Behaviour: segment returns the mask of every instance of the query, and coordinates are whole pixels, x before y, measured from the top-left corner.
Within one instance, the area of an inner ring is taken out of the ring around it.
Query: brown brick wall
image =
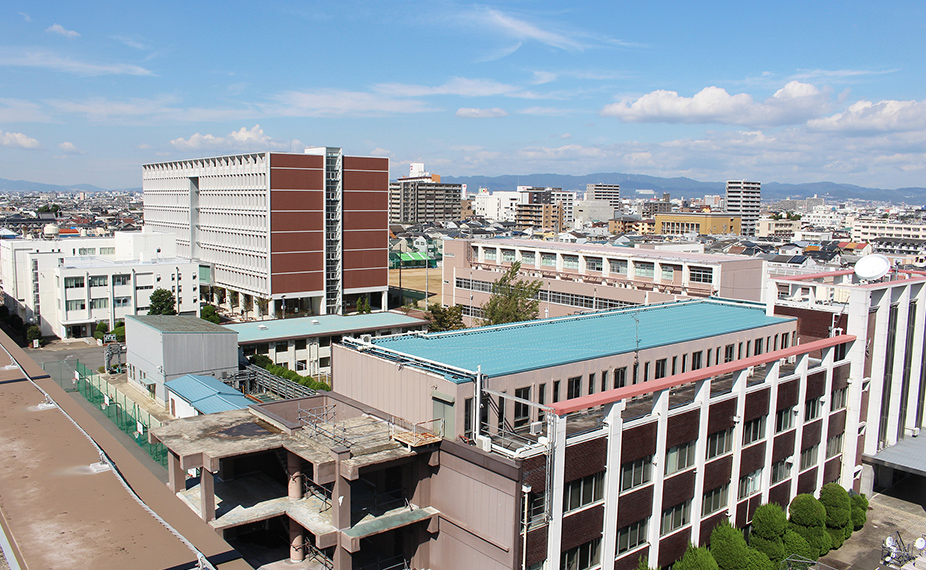
[[[649,485],[643,488],[620,496],[618,500],[618,520],[617,527],[621,528],[644,519],[651,515],[653,504],[653,486]],[[658,520],[654,523],[651,524],[658,524]]]
[[[844,365],[834,368],[833,373],[833,388],[838,389],[847,386],[850,372],[850,364],[844,364]]]
[[[530,531],[529,530],[527,540],[527,562],[528,566],[538,563],[546,559],[547,555],[547,547],[548,529],[546,525]]]
[[[764,441],[745,448],[741,453],[740,473],[740,477],[752,472],[764,466],[765,448],[766,442]]]
[[[704,490],[710,490],[718,487],[726,482],[730,482],[732,478],[732,455],[728,455],[708,463],[704,466]]]
[[[585,509],[573,514],[567,515],[563,518],[562,545],[562,552],[585,543],[597,537],[601,536],[603,525],[604,505],[597,505],[597,506]]]
[[[824,465],[823,482],[825,484],[829,482],[837,482],[839,478],[842,464],[841,463],[841,455],[828,460]]]
[[[805,425],[803,429],[802,442],[802,451],[815,444],[820,443],[822,431],[822,419]]]
[[[684,554],[690,540],[691,529],[689,527],[660,540],[659,547],[659,567],[665,567],[679,560]]]
[[[699,410],[692,410],[692,411],[668,417],[667,424],[666,449],[697,439],[699,428]]]
[[[640,558],[644,557],[648,557],[649,550],[648,546],[624,556],[618,559],[613,566],[614,570],[636,570],[638,567]],[[602,568],[607,568],[606,564],[602,564]]]
[[[656,450],[656,436],[657,424],[654,422],[630,429],[622,432],[621,457],[621,464],[625,463],[643,458],[654,454]]]
[[[826,375],[825,371],[821,371],[807,376],[807,387],[806,398],[810,399],[822,396],[825,394],[826,382]]]
[[[564,482],[576,480],[599,472],[604,471],[607,452],[607,438],[599,438],[566,447],[565,453]]]
[[[700,536],[699,545],[708,545],[711,533],[715,527],[728,518],[728,513],[727,509],[725,509],[707,518],[702,520],[700,530]],[[731,493],[733,493],[735,489],[731,489]]]
[[[806,493],[813,494],[816,490],[815,486],[816,484],[816,468],[813,468],[798,476],[798,488],[797,490],[799,494]]]
[[[832,437],[845,431],[847,411],[844,409],[830,415],[829,420],[828,433],[828,437]]]
[[[663,494],[663,499],[662,503],[665,508],[670,508],[694,497],[695,485],[695,470],[691,470],[672,476],[664,481]]]
[[[791,430],[775,437],[773,442],[772,459],[772,463],[780,461],[794,454],[794,448],[796,436],[796,430]]]
[[[765,389],[747,394],[745,404],[744,416],[743,421],[749,421],[768,414],[769,402],[769,390]]]
[[[781,384],[780,383],[778,390],[777,408],[782,409],[797,405],[799,396],[799,382],[796,380]]]
[[[708,434],[730,428],[734,425],[733,418],[736,414],[736,399],[734,398],[710,405],[708,413]]]
[[[769,503],[776,503],[783,507],[786,511],[790,501],[790,478],[781,481],[769,490]]]

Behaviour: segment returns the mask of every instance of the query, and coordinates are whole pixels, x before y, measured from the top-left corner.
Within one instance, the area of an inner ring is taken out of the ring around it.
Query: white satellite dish
[[[860,259],[855,265],[854,271],[859,279],[869,281],[879,279],[888,273],[892,267],[891,262],[888,258],[883,255],[877,254],[870,254]]]
[[[916,549],[921,551],[925,549],[926,549],[926,538],[922,537],[920,537],[915,540],[914,545]]]
[[[884,545],[888,548],[893,548],[895,545],[895,541],[893,537],[889,536],[884,539]]]

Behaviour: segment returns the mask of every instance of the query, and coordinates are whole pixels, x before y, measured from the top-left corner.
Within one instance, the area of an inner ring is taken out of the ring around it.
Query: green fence
[[[121,430],[128,435],[157,462],[166,468],[167,463],[167,449],[159,442],[153,445],[148,442],[148,429],[160,427],[160,421],[103,379],[99,375],[76,360],[74,369],[69,368],[66,361],[44,363],[43,367],[61,387],[68,391],[78,391],[87,401],[96,406]]]

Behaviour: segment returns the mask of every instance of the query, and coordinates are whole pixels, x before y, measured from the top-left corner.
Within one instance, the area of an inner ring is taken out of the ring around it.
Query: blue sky
[[[513,2],[476,4],[443,1],[231,2],[4,2],[0,8],[0,177],[60,184],[89,183],[108,188],[140,186],[142,163],[261,150],[301,151],[304,146],[342,146],[347,153],[390,157],[393,176],[405,173],[409,162],[424,162],[429,171],[449,176],[543,173],[579,174],[614,171],[718,181],[733,178],[785,182],[831,181],[879,187],[926,186],[926,5],[920,1],[868,2]]]

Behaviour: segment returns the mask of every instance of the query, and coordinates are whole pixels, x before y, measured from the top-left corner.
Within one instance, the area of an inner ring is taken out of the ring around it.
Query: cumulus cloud
[[[59,143],[58,148],[63,151],[67,154],[80,154],[81,152],[72,142],[66,142]]]
[[[651,122],[700,124],[709,123],[769,126],[801,123],[826,111],[829,105],[829,95],[812,85],[794,80],[788,83],[763,102],[756,102],[751,95],[744,93],[730,95],[725,89],[714,86],[705,88],[692,97],[684,97],[673,91],[659,90],[644,95],[635,100],[627,99],[605,106],[600,113],[604,116],[615,117],[626,122]]]
[[[75,31],[66,29],[61,25],[56,23],[45,30],[46,32],[51,33],[58,34],[70,39],[80,37],[79,33]]]
[[[41,147],[39,141],[22,133],[6,132],[0,130],[0,146],[27,149],[36,149]]]
[[[304,146],[302,142],[296,139],[286,140],[274,139],[264,133],[263,129],[258,124],[249,129],[243,127],[224,136],[196,133],[187,139],[179,138],[170,141],[171,145],[180,150],[200,150],[204,149],[217,150],[245,150],[249,151],[270,150],[281,150],[288,151],[294,148],[300,149]]]
[[[456,115],[457,117],[466,118],[496,118],[508,116],[508,113],[502,109],[497,107],[489,109],[471,108],[461,108],[457,110]]]
[[[808,121],[808,128],[819,131],[835,131],[851,133],[869,133],[907,131],[920,130],[926,128],[926,102],[886,100],[875,103],[863,100],[852,104],[846,111],[827,117]]]

